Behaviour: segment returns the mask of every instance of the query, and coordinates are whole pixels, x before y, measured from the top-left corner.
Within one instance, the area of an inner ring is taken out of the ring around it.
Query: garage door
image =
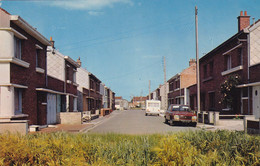
[[[53,124],[57,123],[56,117],[57,115],[57,108],[56,99],[56,95],[54,94],[48,94],[47,97],[47,124]]]

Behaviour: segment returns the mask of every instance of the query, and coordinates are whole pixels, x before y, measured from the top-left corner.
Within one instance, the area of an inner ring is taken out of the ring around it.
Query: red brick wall
[[[205,56],[200,59],[200,77],[201,99],[201,110],[209,111],[210,107],[209,98],[209,93],[214,92],[215,94],[215,106],[214,110],[222,111],[223,107],[225,106],[219,103],[221,101],[222,95],[220,92],[220,86],[229,75],[237,74],[241,77],[241,81],[244,83],[248,82],[247,81],[247,43],[243,42],[242,46],[243,64],[243,70],[238,71],[224,76],[221,75],[222,72],[226,70],[225,57],[228,55],[224,55],[222,54],[226,52],[238,45],[238,41],[237,38],[241,39],[245,39],[247,37],[246,34],[242,34],[237,37],[222,45],[222,46],[215,50],[209,53]],[[231,57],[232,67],[233,68],[240,65],[240,61],[238,58],[239,50],[238,48],[228,53]],[[235,102],[233,106],[234,108],[234,112],[227,112],[230,113],[240,113],[241,109],[240,104],[241,106],[240,93],[239,88],[235,97]],[[207,76],[205,76],[204,67],[205,65],[209,65],[213,60],[213,71],[209,73],[209,68],[207,68],[208,70]]]
[[[48,76],[48,89],[55,90],[55,91],[64,92],[64,82],[58,79],[54,78],[50,76]]]
[[[256,65],[255,65],[251,67],[250,67],[249,71],[250,77],[250,81],[249,82],[251,83],[256,82],[260,82],[260,64]]]
[[[40,115],[38,115],[38,111],[37,112],[38,106],[37,97],[39,97],[37,94],[36,88],[46,88],[46,77],[45,73],[41,74],[36,72],[36,47],[35,45],[37,44],[43,48],[43,50],[40,50],[40,67],[46,71],[46,47],[19,27],[12,23],[11,22],[11,27],[13,28],[28,38],[27,40],[22,40],[22,60],[30,64],[29,68],[25,68],[17,65],[15,64],[11,64],[10,69],[11,69],[10,78],[11,83],[23,85],[28,86],[28,88],[23,90],[23,101],[22,99],[23,110],[22,110],[24,114],[28,114],[29,116],[27,119],[29,120],[29,124],[38,124],[42,123],[42,120]],[[39,112],[44,113],[40,110],[44,108],[40,108]]]

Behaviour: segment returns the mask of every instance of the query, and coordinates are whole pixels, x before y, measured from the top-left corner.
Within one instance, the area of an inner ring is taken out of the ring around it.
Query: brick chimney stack
[[[238,19],[238,31],[240,31],[249,26],[250,24],[250,16],[247,15],[247,11],[244,11],[244,15],[243,16],[243,11],[241,11],[240,14],[241,15],[237,17]]]
[[[77,60],[78,65],[81,67],[82,61],[81,63],[80,56]]]
[[[196,64],[196,60],[194,59],[190,59],[189,63],[189,67],[190,66],[194,64]]]
[[[54,46],[55,40],[54,42],[51,36],[50,39],[50,40],[52,48],[56,48]]]

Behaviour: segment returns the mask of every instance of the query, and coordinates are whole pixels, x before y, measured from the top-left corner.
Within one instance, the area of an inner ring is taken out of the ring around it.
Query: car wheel
[[[191,124],[192,127],[196,127],[197,123],[195,122]]]
[[[172,120],[170,120],[170,125],[173,126],[174,126],[174,121]]]
[[[146,116],[149,114],[145,113],[145,117]]]
[[[165,117],[165,123],[168,124],[169,123],[167,119]]]

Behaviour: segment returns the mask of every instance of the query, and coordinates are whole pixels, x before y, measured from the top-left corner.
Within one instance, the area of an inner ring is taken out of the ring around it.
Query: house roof
[[[47,39],[39,32],[38,32],[36,28],[33,27],[19,16],[17,15],[11,15],[10,18],[10,20],[16,24],[16,25],[20,27],[24,30],[29,34],[35,38],[43,44],[47,46],[51,46],[51,42]]]
[[[122,99],[122,96],[116,96],[115,99]]]
[[[147,100],[147,96],[141,96],[137,97],[133,97],[133,101],[143,101]]]
[[[175,75],[166,82],[170,82],[175,79],[179,77],[177,76],[180,76],[180,73],[178,73]]]
[[[202,57],[201,56],[200,61],[203,60],[215,52],[220,49],[228,43],[239,36],[244,33],[247,33],[243,30],[239,32],[234,35],[228,39],[218,46]]]
[[[101,83],[101,82],[94,74],[90,73],[89,72],[89,76],[96,80],[97,82]]]
[[[80,66],[78,63],[68,56],[64,56],[64,59],[71,63],[73,65],[77,68],[81,67]]]
[[[0,11],[1,10],[7,14],[10,15],[12,15],[4,9],[0,7]]]
[[[260,26],[260,19],[258,20],[250,26],[248,28],[249,31],[252,31],[259,26]]]

